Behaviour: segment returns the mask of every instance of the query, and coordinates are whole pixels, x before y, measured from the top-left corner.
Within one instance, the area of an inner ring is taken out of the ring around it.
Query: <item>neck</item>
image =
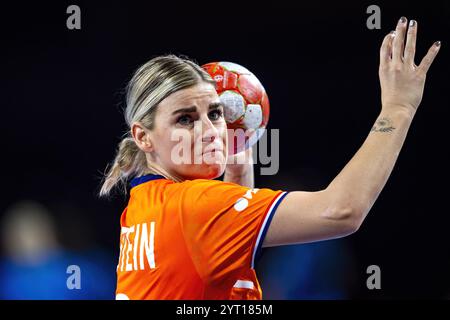
[[[185,179],[178,175],[169,173],[169,172],[160,166],[152,163],[147,165],[148,167],[148,171],[145,173],[157,174],[163,176],[167,179],[177,182],[181,182],[185,180]]]

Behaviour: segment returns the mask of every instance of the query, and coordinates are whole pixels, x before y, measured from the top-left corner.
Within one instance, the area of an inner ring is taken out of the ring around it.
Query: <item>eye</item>
[[[177,119],[177,123],[182,124],[180,125],[186,126],[191,125],[192,121],[191,116],[187,115],[183,115],[181,116]]]
[[[213,121],[219,120],[223,115],[223,111],[221,109],[218,109],[211,111],[209,114],[210,119]]]

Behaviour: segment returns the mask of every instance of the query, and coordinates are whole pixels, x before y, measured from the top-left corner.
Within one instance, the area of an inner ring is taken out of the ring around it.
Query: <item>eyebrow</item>
[[[191,106],[191,107],[179,109],[173,112],[172,115],[173,115],[181,113],[189,113],[198,111],[196,106]],[[208,110],[217,109],[224,106],[222,102],[212,102],[214,103],[210,103]]]

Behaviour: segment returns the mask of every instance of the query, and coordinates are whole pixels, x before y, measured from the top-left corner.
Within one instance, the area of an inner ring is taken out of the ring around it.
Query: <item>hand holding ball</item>
[[[268,122],[270,109],[269,100],[264,88],[258,79],[248,70],[242,66],[231,62],[212,62],[202,66],[211,76],[216,81],[216,89],[221,101],[224,105],[224,114],[228,129],[234,129],[229,131],[229,154],[232,155],[248,149],[257,142],[262,135]]]

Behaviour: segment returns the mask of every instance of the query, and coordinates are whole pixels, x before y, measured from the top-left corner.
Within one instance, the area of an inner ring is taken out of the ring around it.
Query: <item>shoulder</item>
[[[193,180],[188,180],[178,184],[178,186],[175,186],[175,190],[181,194],[187,196],[192,197],[197,199],[214,197],[215,198],[222,198],[222,199],[235,196],[241,196],[247,192],[250,188],[241,186],[237,184],[229,182],[225,182],[218,180],[198,179]]]

